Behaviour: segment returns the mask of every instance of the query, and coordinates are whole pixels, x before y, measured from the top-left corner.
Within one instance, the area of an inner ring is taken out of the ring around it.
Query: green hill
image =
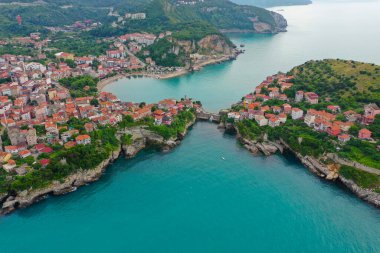
[[[280,6],[297,5],[301,5],[310,4],[313,2],[310,0],[234,0],[232,1],[238,4],[248,5],[252,5],[265,8],[269,7]]]
[[[69,25],[79,20],[89,19],[104,23],[103,30],[99,31],[98,35],[102,34],[106,36],[131,31],[143,31],[160,32],[166,30],[179,30],[196,27],[209,31],[213,33],[217,30],[242,30],[260,33],[274,33],[285,31],[287,24],[285,19],[280,15],[258,7],[238,5],[227,0],[206,0],[202,2],[195,1],[194,5],[185,4],[178,0],[141,0],[137,1],[129,0],[107,0],[103,1],[97,0],[85,0],[81,1],[67,0],[47,0],[43,2],[36,2],[25,0],[21,3],[11,4],[9,0],[0,0],[0,37],[8,37],[18,35],[24,35],[37,30],[44,32],[46,26],[60,26]],[[110,28],[111,23],[117,20],[117,16],[108,15],[112,7],[113,13],[123,17],[126,12],[144,12],[148,17],[144,20],[125,20],[124,25],[114,29]],[[17,25],[16,15],[21,15],[23,21],[21,26]]]
[[[286,92],[293,93],[298,90],[311,91],[315,92],[324,99],[329,98],[334,103],[338,103],[344,109],[357,109],[361,107],[365,104],[373,103],[380,104],[380,66],[373,64],[344,60],[334,60],[310,61],[291,70],[291,74],[295,74],[294,85],[291,89]]]

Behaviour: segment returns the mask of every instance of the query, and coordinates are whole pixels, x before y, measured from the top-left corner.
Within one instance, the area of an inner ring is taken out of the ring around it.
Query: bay
[[[223,134],[212,124],[204,122],[196,124],[180,146],[166,155],[152,150],[144,151],[132,160],[118,159],[107,171],[101,180],[65,196],[53,197],[8,216],[0,217],[0,253],[89,252],[286,252],[332,252],[336,253],[363,252],[380,252],[380,212],[357,198],[344,188],[336,184],[326,182],[314,176],[291,156],[254,157],[237,143],[234,136]],[[380,31],[377,26],[380,22],[380,17],[377,13],[380,8],[380,1],[358,1],[318,0],[313,5],[272,8],[276,10],[284,9],[283,13],[289,21],[289,32],[276,35],[230,35],[235,44],[245,43],[246,53],[233,62],[207,67],[200,72],[169,80],[138,79],[122,80],[105,88],[124,100],[154,102],[165,97],[180,97],[186,95],[202,100],[208,110],[216,111],[227,107],[253,88],[267,76],[280,70],[285,71],[310,59],[337,58],[353,59],[380,64]]]
[[[379,48],[380,38],[380,17],[378,13],[380,6],[380,0],[359,0],[355,1],[347,0],[316,0],[313,5],[271,8],[276,11],[283,9],[280,13],[284,15],[289,23],[288,32],[275,35],[257,35],[253,34],[241,35],[230,35],[232,40],[236,45],[245,44],[245,54],[239,56],[236,61],[206,67],[202,71],[172,79],[164,80],[158,80],[145,78],[131,79],[122,79],[113,84],[106,87],[104,91],[109,91],[128,101],[137,101],[156,102],[160,99],[168,97],[178,98],[186,95],[202,101],[206,109],[215,112],[223,108],[228,108],[231,104],[240,100],[243,95],[250,92],[268,76],[281,71],[288,71],[293,67],[313,59],[338,58],[363,61],[380,64],[380,52]]]

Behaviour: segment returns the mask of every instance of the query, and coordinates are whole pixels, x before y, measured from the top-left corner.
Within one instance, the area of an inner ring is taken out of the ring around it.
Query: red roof
[[[41,161],[40,159],[40,164],[44,166],[48,165],[50,162],[50,160],[48,159],[42,159]]]
[[[366,129],[361,129],[359,132],[362,134],[372,134],[372,132],[370,130]]]
[[[35,147],[36,149],[40,151],[41,150],[45,148],[47,146],[45,144],[41,143],[40,144],[36,144]]]
[[[42,149],[41,148],[40,152],[45,153],[52,153],[53,151],[53,149],[49,147],[46,147]]]

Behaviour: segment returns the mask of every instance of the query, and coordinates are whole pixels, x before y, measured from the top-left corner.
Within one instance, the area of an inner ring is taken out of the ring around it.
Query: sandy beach
[[[192,68],[192,70],[188,69],[183,69],[163,74],[159,74],[149,73],[144,71],[132,73],[120,73],[114,76],[107,78],[101,80],[97,85],[98,91],[102,91],[106,86],[115,82],[121,79],[129,77],[141,76],[150,78],[161,79],[168,79],[173,78],[187,74],[193,71],[198,71],[202,69],[202,68],[206,66],[220,63],[234,59],[239,54],[235,54],[231,55],[224,55],[219,57],[197,62]]]

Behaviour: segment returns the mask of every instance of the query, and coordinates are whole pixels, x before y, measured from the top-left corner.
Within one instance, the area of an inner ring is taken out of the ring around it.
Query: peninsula
[[[380,208],[380,107],[380,66],[360,62],[341,60],[324,60],[322,61],[311,61],[297,67],[286,73],[280,73],[269,77],[255,88],[253,92],[244,96],[240,102],[232,106],[231,109],[223,112],[223,121],[226,127],[237,131],[237,137],[244,146],[254,154],[261,153],[268,155],[278,152],[284,152],[289,151],[297,156],[300,161],[314,173],[328,180],[339,180],[359,197]]]

